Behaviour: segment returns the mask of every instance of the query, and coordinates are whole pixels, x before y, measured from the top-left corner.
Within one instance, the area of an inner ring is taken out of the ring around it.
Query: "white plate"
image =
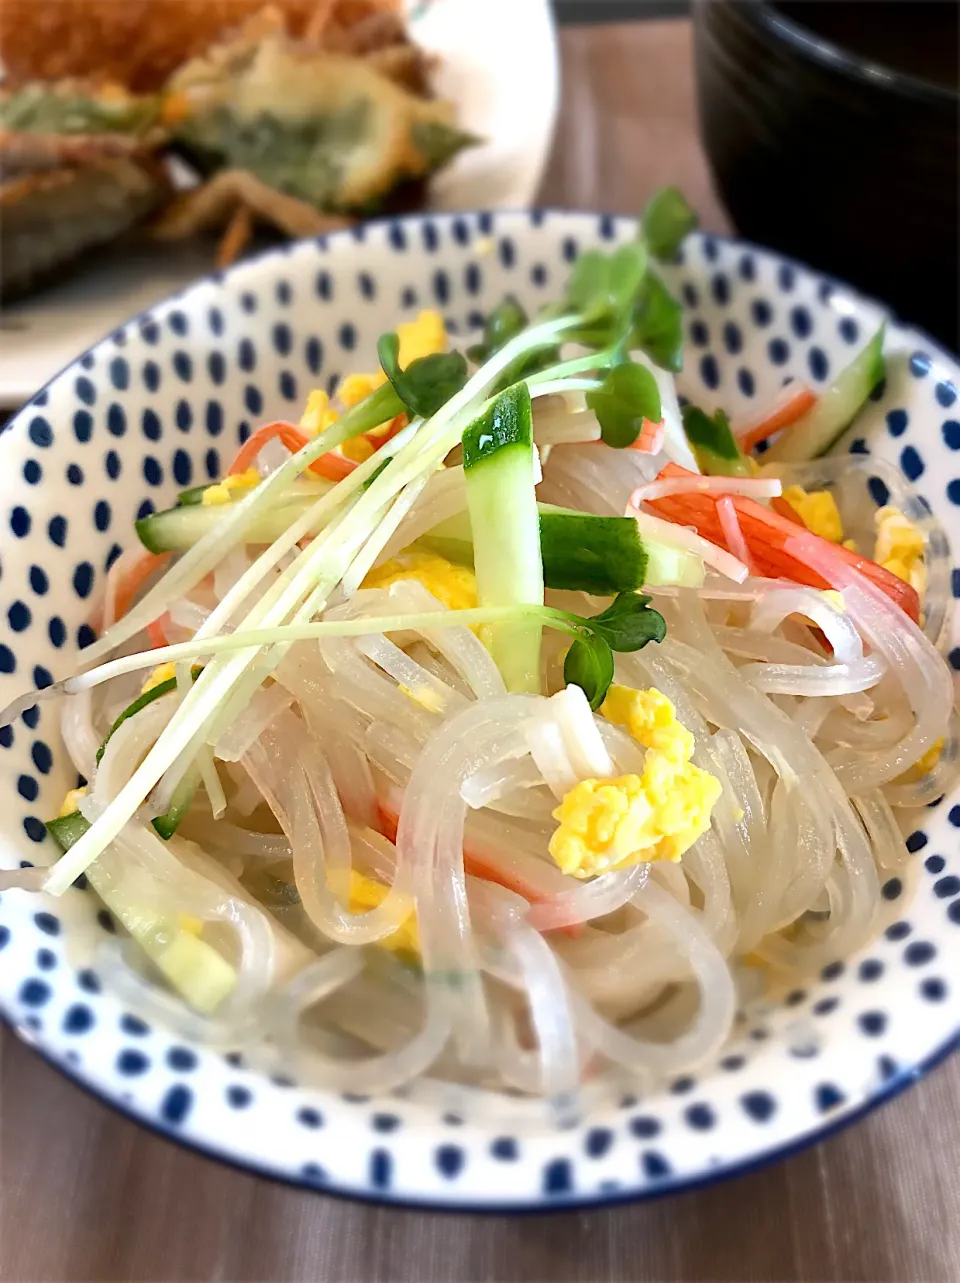
[[[459,123],[486,140],[486,145],[463,154],[433,185],[431,206],[440,210],[525,207],[533,201],[547,159],[557,107],[559,82],[555,33],[549,0],[406,0],[416,41],[440,60],[435,82],[439,95],[457,103]],[[60,284],[3,311],[0,323],[0,407],[15,408],[77,355],[123,321],[211,270],[209,241],[179,245],[135,247],[112,253],[109,249]]]

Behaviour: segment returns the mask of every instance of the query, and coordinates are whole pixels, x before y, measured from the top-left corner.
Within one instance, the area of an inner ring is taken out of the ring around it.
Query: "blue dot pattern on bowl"
[[[129,1012],[100,980],[95,949],[114,923],[80,884],[56,902],[0,895],[0,1002],[4,1014],[57,1064],[140,1119],[212,1152],[301,1184],[378,1198],[469,1206],[530,1207],[636,1197],[735,1169],[843,1119],[908,1080],[956,1037],[960,960],[960,801],[948,798],[909,836],[910,869],[883,882],[887,927],[862,957],[832,966],[743,1025],[717,1062],[642,1100],[621,1081],[578,1127],[563,1132],[511,1123],[510,1099],[495,1125],[416,1093],[340,1096],[298,1085],[288,1073],[258,1074],[240,1054],[200,1047]],[[311,387],[331,388],[348,370],[373,368],[376,338],[388,322],[439,306],[459,341],[508,290],[533,309],[554,296],[579,250],[626,239],[634,230],[626,220],[541,212],[429,217],[367,225],[361,233],[305,242],[231,269],[136,318],[62,374],[16,417],[4,434],[3,521],[6,530],[0,603],[8,627],[0,646],[0,675],[9,693],[64,675],[93,635],[85,619],[111,561],[129,544],[135,515],[169,504],[178,488],[219,474],[260,417],[290,417]],[[821,387],[841,369],[880,321],[879,309],[806,270],[749,247],[695,235],[664,274],[684,303],[687,357],[683,388],[696,402],[746,416],[769,401],[789,377]],[[960,547],[960,428],[957,368],[921,337],[890,323],[888,382],[846,445],[882,458],[911,478]],[[60,745],[55,707],[45,703],[0,732],[6,831],[19,860],[51,860],[43,824],[77,778]],[[945,647],[960,662],[960,636]]]

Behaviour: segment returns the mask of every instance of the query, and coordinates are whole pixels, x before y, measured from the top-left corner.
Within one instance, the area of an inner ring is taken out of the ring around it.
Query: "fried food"
[[[0,295],[5,303],[34,290],[48,278],[93,249],[109,243],[160,206],[169,194],[165,173],[149,156],[92,155],[92,146],[88,140],[85,162],[23,175],[0,185]]]
[[[4,0],[0,7],[0,43],[5,71],[11,82],[19,85],[34,80],[55,81],[70,77],[94,77],[113,81],[142,93],[159,90],[179,65],[205,51],[214,41],[261,9],[265,0]],[[396,29],[399,0],[293,0],[273,0],[292,36],[302,36],[313,23],[313,37],[327,40],[342,52],[358,52],[349,33],[374,20],[393,18]],[[369,42],[372,28],[364,38]]]
[[[57,86],[35,85],[0,95],[0,288],[4,301],[31,291],[53,271],[79,259],[86,251],[109,242],[160,207],[170,197],[170,187],[159,153],[168,138],[160,123],[161,103],[155,98],[137,98],[111,88],[95,90],[73,81]]]
[[[341,229],[349,225],[349,220],[341,216],[321,213],[308,203],[270,187],[248,172],[240,170],[222,170],[202,186],[179,196],[161,215],[151,229],[153,235],[160,240],[178,240],[202,231],[220,230],[231,225],[239,210],[246,210],[258,221],[273,227],[291,238],[314,236]]]
[[[177,122],[171,126],[176,141],[203,174],[226,168],[248,171],[269,186],[325,211],[365,212],[380,206],[388,193],[406,181],[421,178],[449,161],[460,149],[476,141],[455,127],[453,105],[413,95],[362,59],[326,53],[276,30],[265,32],[259,18],[237,35],[183,66],[169,82],[170,100],[176,103]]]

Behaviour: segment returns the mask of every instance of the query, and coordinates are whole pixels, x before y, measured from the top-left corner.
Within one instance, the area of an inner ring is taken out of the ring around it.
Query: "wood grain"
[[[686,19],[564,28],[560,33],[563,85],[559,117],[552,157],[543,183],[542,203],[573,208],[599,208],[611,213],[638,214],[651,194],[665,184],[679,185],[699,213],[703,227],[718,232],[729,231],[729,222],[715,195],[699,140],[694,92],[691,25]]]
[[[545,1217],[475,1218],[368,1208],[274,1185],[190,1153],[145,1132],[73,1086],[3,1031],[0,1129],[0,1278],[15,1281],[180,1280],[309,1280],[313,1283],[443,1283],[447,1280],[555,1280],[559,1283],[605,1283],[622,1280],[721,1283],[946,1283],[960,1278],[960,1176],[960,1063],[953,1061],[897,1101],[841,1136],[754,1174],[688,1195],[613,1211]],[[563,30],[564,106],[543,197],[550,203],[635,213],[652,190],[668,180],[682,187],[701,211],[705,226],[722,231],[726,221],[712,194],[695,127],[688,25],[682,21]]]

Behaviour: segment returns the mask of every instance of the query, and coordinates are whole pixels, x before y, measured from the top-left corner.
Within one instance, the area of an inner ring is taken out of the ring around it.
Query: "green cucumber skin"
[[[753,476],[753,471],[743,454],[733,458],[720,455],[706,447],[694,446],[694,455],[702,473],[712,476]]]
[[[199,786],[201,777],[199,767],[189,769],[174,791],[169,808],[165,813],[155,818],[152,822],[154,829],[165,841],[173,836],[189,809]]]
[[[170,808],[165,814],[154,819],[153,826],[158,834],[165,840],[173,836],[183,819],[192,801],[199,783],[199,772],[195,778],[188,775],[175,792]],[[67,851],[90,827],[89,822],[78,811],[50,821],[45,826],[50,835],[63,852]]]
[[[216,483],[211,482],[203,485],[192,487],[184,490],[179,493],[177,500],[177,506],[193,506],[202,505],[203,501],[203,496],[206,491],[211,485]]]
[[[741,451],[729,425],[726,415],[720,410],[712,417],[693,405],[683,406],[682,417],[684,431],[701,471],[708,475],[752,476],[751,466]]]
[[[886,325],[882,325],[877,332],[820,396],[816,404],[776,440],[763,457],[763,462],[803,462],[825,455],[852,425],[872,392],[885,376],[883,349]]]
[[[531,409],[525,386],[517,384],[503,392],[486,413],[467,428],[462,435],[464,473],[496,458],[502,465],[504,461],[503,450],[521,449],[532,460],[533,437]]]
[[[46,830],[60,849],[65,852],[77,842],[89,828],[90,824],[78,810],[65,816],[60,816],[46,823]]]
[[[217,525],[231,509],[233,505],[205,505],[200,502],[191,502],[151,514],[134,522],[136,531],[142,545],[154,553],[186,550]],[[246,543],[271,543],[326,493],[318,488],[310,493],[293,497],[255,519],[244,536]]]
[[[634,521],[628,517],[596,517],[541,512],[539,517],[544,581],[546,587],[613,596],[622,591],[633,591],[643,585],[647,564],[647,556]]]
[[[532,408],[526,384],[518,384],[501,393],[488,412],[463,432],[464,471],[470,526],[474,536],[474,564],[480,605],[543,605],[544,583],[540,547],[539,517],[533,478]],[[517,692],[539,692],[541,626],[525,623],[496,625],[489,630],[489,648],[509,690]]]
[[[671,569],[662,574],[661,561],[680,557],[678,550],[642,541],[634,521],[627,517],[600,517],[540,502],[540,558],[543,564],[544,588],[580,590],[603,598],[641,588],[645,584],[672,584],[678,580]],[[462,512],[441,522],[416,541],[418,546],[461,566],[474,566],[474,542],[468,513]],[[544,527],[574,532],[574,526],[556,520],[562,517],[589,524],[580,526],[580,533],[588,538],[565,534],[559,544],[544,536]],[[683,586],[697,586],[704,581],[700,562],[697,576],[691,566],[679,580]],[[629,537],[614,535],[608,541],[601,538],[602,530],[623,529]],[[606,561],[598,565],[600,556],[622,558],[622,563]],[[688,563],[696,563],[698,559],[687,553]],[[604,548],[602,555],[593,551],[599,546]]]
[[[177,682],[175,677],[159,683],[148,691],[141,693],[117,718],[98,749],[96,756],[96,764],[99,764],[111,737],[117,730],[123,722],[157,699],[176,690]],[[197,666],[190,670],[194,681],[203,669],[202,668]]]
[[[109,875],[104,882],[99,875],[100,865],[95,861],[87,871],[90,884],[110,910],[120,921],[183,997],[199,1010],[212,1010],[217,1003],[209,1003],[209,990],[206,997],[196,985],[187,986],[182,969],[175,975],[171,968],[170,953],[156,947],[162,942],[169,942],[172,937],[184,942],[195,968],[194,975],[210,977],[211,964],[220,957],[210,945],[183,934],[175,920],[166,920],[148,910],[142,910],[110,892],[111,882]],[[48,822],[46,826],[48,832],[61,851],[66,852],[91,826],[78,811]],[[235,982],[235,977],[225,988],[228,993]],[[227,966],[220,958],[221,971]]]

